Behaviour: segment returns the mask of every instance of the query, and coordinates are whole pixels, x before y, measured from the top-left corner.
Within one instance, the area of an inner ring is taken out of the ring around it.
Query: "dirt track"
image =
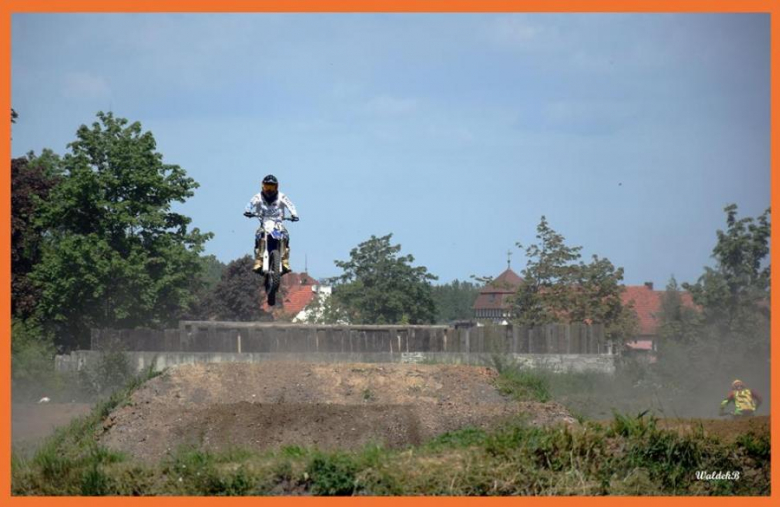
[[[104,444],[144,460],[157,460],[181,445],[193,445],[212,450],[240,447],[261,450],[288,445],[315,446],[324,449],[359,447],[369,442],[380,442],[392,448],[418,444],[438,434],[467,426],[488,428],[518,413],[526,414],[530,424],[575,423],[564,407],[554,403],[518,403],[501,396],[491,383],[496,374],[488,368],[447,365],[266,363],[260,364],[233,364],[183,365],[149,382],[133,395],[130,405],[118,409],[105,421],[100,439]]]

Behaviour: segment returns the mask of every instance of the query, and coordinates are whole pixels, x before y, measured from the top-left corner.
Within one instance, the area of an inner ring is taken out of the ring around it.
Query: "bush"
[[[29,382],[39,382],[42,377],[51,377],[54,371],[54,360],[55,350],[52,336],[44,331],[40,325],[31,320],[25,321],[18,319],[13,319],[12,324],[12,380],[15,386],[20,383]]]
[[[48,397],[53,401],[80,399],[81,394],[75,381],[75,374],[57,372],[54,367],[54,358],[56,353],[52,334],[44,330],[42,326],[32,319],[26,321],[15,318],[12,322],[12,393],[14,402],[35,402],[44,396]]]
[[[79,385],[88,393],[95,396],[104,396],[111,393],[127,384],[134,377],[134,371],[126,354],[117,350],[111,350],[107,351],[101,351],[97,361],[93,363],[89,363],[79,371]]]
[[[307,472],[311,478],[312,484],[312,493],[316,495],[331,496],[339,496],[352,495],[355,489],[357,466],[351,457],[346,454],[337,453],[333,454],[320,454],[314,457],[307,467]]]

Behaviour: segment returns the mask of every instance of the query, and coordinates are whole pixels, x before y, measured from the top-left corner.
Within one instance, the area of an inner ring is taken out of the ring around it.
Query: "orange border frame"
[[[771,61],[771,182],[772,208],[777,203],[780,188],[776,176],[780,108],[777,82],[780,41],[779,0],[628,0],[520,0],[223,0],[9,0],[0,5],[0,54],[3,60],[0,83],[0,111],[11,111],[11,16],[15,13],[92,12],[405,12],[715,12],[763,12],[771,16]],[[4,208],[0,222],[0,260],[3,266],[0,278],[5,289],[0,292],[0,317],[2,335],[9,338],[0,351],[0,435],[0,497],[6,505],[35,505],[52,504],[64,506],[91,505],[109,501],[122,505],[133,503],[168,505],[185,501],[192,506],[215,502],[247,505],[260,501],[270,504],[311,505],[334,505],[338,502],[367,502],[376,505],[389,505],[397,503],[473,506],[479,503],[490,503],[494,505],[513,505],[519,500],[512,498],[409,497],[359,499],[351,498],[233,498],[227,499],[180,497],[128,498],[40,497],[11,497],[10,470],[11,427],[10,346],[11,326],[10,277],[10,166],[0,182],[0,195]],[[522,501],[538,505],[622,505],[629,501],[634,505],[645,505],[663,502],[668,505],[736,505],[769,506],[778,495],[775,486],[770,497],[713,498],[705,497],[524,497]],[[11,123],[0,122],[0,157],[11,161]],[[771,378],[773,417],[780,402],[780,389],[777,372],[773,367]],[[772,222],[771,262],[776,265],[780,257],[775,247],[778,227]],[[780,472],[773,454],[771,480],[777,486]],[[777,443],[780,433],[777,424],[771,424],[771,439]],[[775,270],[771,284],[772,293],[777,293],[780,282]],[[771,363],[776,365],[780,356],[777,346],[772,346]],[[771,327],[772,342],[776,342],[778,328],[774,318]],[[772,313],[777,314],[780,304],[775,297],[772,301]]]

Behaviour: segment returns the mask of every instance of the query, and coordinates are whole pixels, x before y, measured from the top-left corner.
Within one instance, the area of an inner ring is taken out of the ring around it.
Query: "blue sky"
[[[393,233],[393,240],[444,282],[479,275],[498,275],[506,266],[507,250],[513,251],[512,268],[520,272],[526,261],[515,242],[532,243],[541,215],[572,245],[583,246],[583,255],[598,254],[625,268],[625,283],[651,281],[662,288],[673,273],[679,281],[694,281],[710,261],[716,229],[725,227],[724,206],[737,202],[741,215],[758,216],[770,204],[770,18],[761,14],[381,14],[15,14],[12,20],[12,105],[21,116],[13,131],[13,156],[49,148],[64,155],[79,125],[93,123],[97,110],[112,111],[152,131],[166,163],[180,164],[201,186],[179,210],[193,218],[193,225],[216,234],[206,250],[225,262],[251,252],[254,223],[240,215],[264,175],[274,173],[299,210],[301,221],[291,225],[293,270],[303,270],[305,255],[311,275],[323,277],[339,274],[332,261],[348,259],[350,249],[371,236]]]

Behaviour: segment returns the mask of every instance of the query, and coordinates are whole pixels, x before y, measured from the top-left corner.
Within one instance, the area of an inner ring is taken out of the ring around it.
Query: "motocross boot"
[[[255,259],[253,267],[253,271],[258,274],[262,274],[262,266],[263,262],[262,257],[260,246],[262,246],[262,242],[256,242],[255,255]]]
[[[290,251],[289,247],[285,247],[283,256],[282,257],[282,275],[289,273],[291,270],[289,263],[289,255]]]
[[[260,259],[256,258],[254,262],[253,271],[258,274],[262,273],[262,266],[263,262],[262,259]]]

